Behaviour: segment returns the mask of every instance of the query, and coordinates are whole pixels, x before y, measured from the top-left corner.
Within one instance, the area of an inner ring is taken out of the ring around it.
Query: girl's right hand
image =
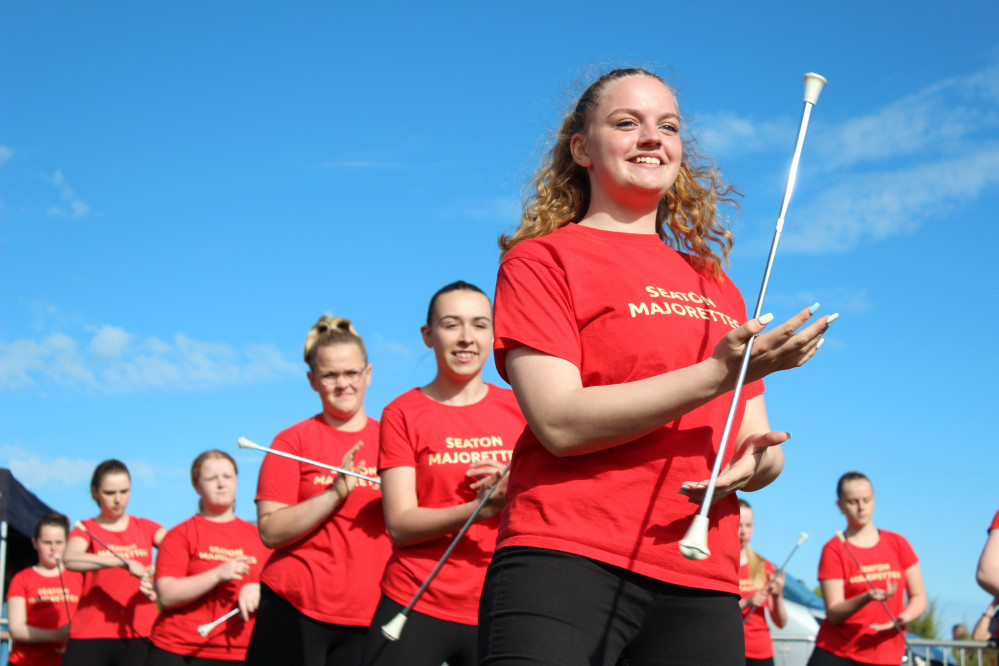
[[[337,492],[341,498],[345,498],[356,486],[358,481],[357,477],[345,474],[338,473],[336,478],[331,488]],[[345,454],[339,466],[342,468],[358,473],[362,473],[365,467],[364,461],[360,461],[355,466],[354,461],[355,456],[364,443],[359,441],[349,450]]]
[[[219,583],[236,580],[240,580],[249,573],[249,567],[250,557],[244,555],[234,557],[218,566],[215,570]]]
[[[876,588],[867,590],[868,598],[872,601],[885,601],[893,596],[897,589],[897,583],[893,582],[888,582],[885,589]]]
[[[760,379],[774,372],[801,366],[815,354],[821,343],[823,335],[831,323],[838,317],[838,313],[822,317],[804,329],[798,330],[812,315],[818,304],[801,311],[792,318],[768,331],[763,332],[773,317],[768,314],[748,321],[724,336],[716,345],[711,359],[722,364],[726,369],[729,384],[734,385],[747,342],[756,335],[746,377],[746,383]]]
[[[477,492],[477,500],[481,501],[492,486],[496,486],[485,505],[481,509],[478,515],[478,520],[484,520],[498,514],[505,504],[505,496],[508,484],[509,472],[504,473],[506,466],[496,460],[488,459],[474,464],[468,469],[467,476],[481,477],[469,486]]]

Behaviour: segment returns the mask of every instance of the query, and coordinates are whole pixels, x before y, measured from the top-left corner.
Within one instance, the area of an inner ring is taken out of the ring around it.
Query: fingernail
[[[826,322],[827,325],[831,324],[834,321],[839,318],[839,313],[835,313],[833,314],[828,316]]]
[[[774,316],[771,312],[766,314],[762,315],[757,319],[761,324],[766,325],[770,323],[773,320]]]
[[[824,338],[821,338],[818,342],[816,346],[816,350],[818,350],[824,343]]]
[[[785,431],[787,436],[787,440],[790,440],[792,437],[792,433],[789,431]]]
[[[820,306],[820,302],[815,302],[809,309],[809,313],[810,315],[814,314],[818,310]]]

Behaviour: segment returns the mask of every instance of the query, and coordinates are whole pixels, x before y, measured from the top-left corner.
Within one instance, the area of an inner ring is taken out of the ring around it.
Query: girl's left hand
[[[244,621],[249,621],[251,616],[257,609],[259,605],[260,595],[260,587],[259,583],[247,583],[241,587],[238,596],[238,606],[240,610],[240,615]]]
[[[483,520],[499,513],[505,503],[505,496],[508,484],[509,474],[504,472],[506,466],[493,459],[488,459],[475,464],[469,468],[465,475],[472,477],[481,477],[469,486],[477,492],[477,498],[480,502],[492,485],[496,486],[489,499],[479,513],[479,519]]]
[[[772,597],[778,597],[782,595],[785,582],[785,572],[781,571],[777,576],[775,576],[770,585],[770,592]]]
[[[713,503],[750,483],[753,479],[768,448],[781,444],[789,439],[789,433],[781,431],[776,432],[754,433],[746,437],[737,451],[722,469],[717,479]],[[697,482],[687,481],[682,484],[679,493],[689,497],[692,503],[701,503],[708,485],[708,479]]]

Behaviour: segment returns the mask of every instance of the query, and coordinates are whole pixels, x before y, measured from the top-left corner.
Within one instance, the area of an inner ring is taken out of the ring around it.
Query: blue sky
[[[989,601],[973,580],[987,522],[998,507],[992,418],[999,355],[989,335],[997,326],[995,209],[999,206],[999,6],[995,2],[687,3],[432,3],[72,3],[3,1],[0,14],[0,463],[74,520],[95,513],[86,487],[94,464],[109,457],[123,458],[133,471],[132,512],[173,526],[196,510],[187,470],[196,453],[215,446],[235,453],[242,472],[237,513],[250,519],[260,453],[235,449],[239,435],[266,445],[277,432],[319,410],[300,356],[305,333],[323,311],[351,318],[367,341],[375,372],[367,403],[373,417],[397,394],[432,378],[434,364],[417,330],[433,290],[460,277],[492,290],[498,258],[496,237],[517,221],[520,194],[549,130],[591,74],[626,63],[654,67],[674,81],[689,132],[746,196],[733,226],[737,241],[730,272],[753,307],[801,111],[802,73],[815,70],[829,79],[812,121],[765,308],[782,318],[815,301],[841,314],[818,357],[804,368],[769,380],[767,398],[773,428],[792,430],[785,471],[773,486],[749,498],[757,510],[756,550],[781,562],[803,530],[811,535],[789,568],[813,586],[821,544],[845,524],[832,502],[838,474],[857,467],[872,477],[877,495],[876,525],[907,535],[920,556],[927,585],[947,623],[975,618]]]

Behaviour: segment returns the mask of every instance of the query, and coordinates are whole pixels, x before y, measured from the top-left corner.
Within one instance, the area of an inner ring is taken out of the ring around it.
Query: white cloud
[[[8,147],[4,145],[0,145],[0,166],[3,166],[15,153]]]
[[[57,486],[75,487],[81,484],[87,485],[98,461],[82,459],[70,459],[65,457],[45,458],[16,446],[8,445],[0,445],[0,459],[4,459],[12,472],[25,487],[34,488]]]
[[[818,253],[847,250],[862,242],[913,233],[925,223],[980,196],[984,190],[999,186],[999,145],[992,144],[964,155],[877,173],[858,173],[839,178],[837,182],[824,190],[818,197],[795,213],[795,224],[785,227],[782,244],[787,250]]]
[[[734,113],[706,113],[698,115],[695,132],[698,150],[709,155],[723,155],[730,157],[770,150],[776,145],[786,145],[789,136],[793,136],[793,122],[790,118],[773,121],[761,121],[740,117]]]
[[[68,458],[64,456],[52,457],[41,456],[20,446],[1,444],[0,449],[0,458],[23,485],[34,490],[57,487],[88,487],[94,470],[102,459]],[[186,470],[147,462],[143,460],[128,459],[127,464],[130,476],[144,488],[175,484],[176,480],[186,478]]]
[[[97,356],[104,358],[110,358],[119,356],[128,343],[131,336],[121,328],[105,325],[100,328],[94,336],[90,345],[90,351]]]
[[[49,183],[59,191],[60,198],[64,201],[67,208],[55,205],[51,206],[47,209],[48,214],[54,217],[79,219],[90,213],[90,206],[78,198],[74,190],[67,183],[61,170],[57,169],[52,175],[41,174],[42,179]]]
[[[50,384],[88,392],[125,392],[157,388],[196,389],[263,381],[299,374],[298,365],[288,361],[273,345],[249,344],[241,349],[222,342],[204,342],[177,332],[169,343],[155,337],[142,337],[115,326],[105,325],[86,329],[93,332],[88,341],[80,341],[62,332],[53,332],[36,339],[23,338],[9,342],[0,342],[0,388],[15,389]],[[82,339],[88,334],[81,332],[78,337]]]
[[[796,200],[793,223],[784,229],[783,250],[817,253],[845,251],[863,243],[914,233],[935,219],[950,215],[999,187],[999,143],[996,139],[999,122],[999,64],[969,75],[942,80],[863,115],[836,122],[814,115],[802,168],[819,194],[810,200]],[[743,153],[786,148],[788,132],[778,123],[758,123],[730,115],[719,115],[711,121],[717,129],[704,135],[714,151],[735,156]]]

